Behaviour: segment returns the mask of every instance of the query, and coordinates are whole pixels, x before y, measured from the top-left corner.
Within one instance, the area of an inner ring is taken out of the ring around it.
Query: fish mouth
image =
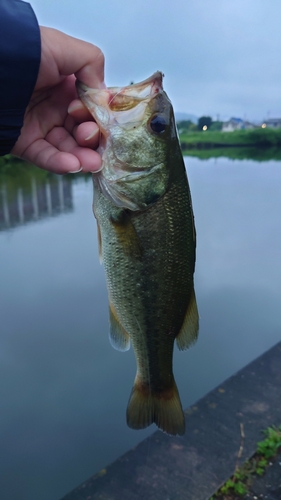
[[[93,89],[77,80],[76,84],[78,95],[95,120],[99,127],[100,131],[100,142],[97,151],[102,157],[106,149],[107,140],[110,135],[110,128],[116,125],[124,129],[129,129],[137,127],[141,124],[144,118],[147,106],[150,100],[163,92],[163,72],[157,71],[148,78],[138,83],[122,87],[111,87],[103,89]],[[131,168],[126,164],[125,171],[138,175],[142,173],[144,169],[138,166]],[[116,158],[115,171],[118,171],[118,158]],[[124,171],[124,164],[122,164],[122,168],[119,169]]]
[[[109,128],[112,124],[116,124],[123,128],[130,128],[141,123],[148,103],[153,98],[158,94],[163,93],[163,73],[158,71],[141,82],[122,87],[111,87],[103,89],[92,89],[81,82],[77,80],[76,84],[78,95],[95,120],[100,129],[100,145],[97,151],[102,155],[105,150],[107,138],[109,135]]]
[[[123,87],[111,87],[104,89],[91,89],[81,82],[77,80],[76,84],[78,95],[93,115],[94,113],[93,105],[98,106],[102,106],[108,109],[108,111],[125,111],[131,109],[144,100],[150,99],[163,91],[163,72],[157,71],[148,78],[138,83]]]
[[[131,97],[131,103],[133,106],[135,98],[138,101],[153,97],[163,90],[163,79],[164,75],[159,70],[152,75],[148,78],[141,82],[124,87],[120,88],[116,87],[109,88],[111,95],[108,105],[112,110],[121,110],[122,105],[125,97],[129,106]]]

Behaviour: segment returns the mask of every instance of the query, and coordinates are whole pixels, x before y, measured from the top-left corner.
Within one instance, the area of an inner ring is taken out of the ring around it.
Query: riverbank
[[[281,128],[277,129],[265,129],[260,128],[251,130],[242,130],[231,132],[210,131],[200,132],[185,131],[179,134],[183,155],[197,157],[201,159],[206,159],[219,157],[223,157],[240,160],[249,159],[256,161],[281,160]],[[29,165],[29,172],[31,168],[37,177],[44,178],[49,174],[45,171],[37,168],[30,165],[18,158],[7,155],[0,158],[0,177],[4,175],[25,175],[26,165]]]
[[[183,151],[194,150],[194,149],[199,150],[221,148],[256,148],[260,149],[273,148],[281,148],[281,129],[257,128],[258,129],[244,130],[239,130],[231,132],[211,131],[198,132],[184,131],[180,134],[180,140]]]
[[[67,495],[62,500],[110,499],[115,500],[140,500],[144,498],[148,500],[162,500],[169,497],[175,500],[207,500],[232,476],[236,469],[255,453],[257,442],[263,438],[263,430],[270,425],[280,425],[281,417],[280,389],[281,383],[281,342],[264,354],[208,394],[197,403],[185,411],[187,432],[183,437],[172,437],[158,431],[109,466],[98,473]]]
[[[196,157],[202,160],[207,160],[213,158],[221,158],[219,157],[229,158],[235,160],[253,160],[257,162],[265,162],[271,160],[281,161],[281,148],[273,147],[269,148],[247,147],[222,147],[202,149],[187,149],[183,147],[183,155]]]
[[[238,497],[242,499],[256,498],[281,499],[281,493],[281,426],[277,427],[270,427],[264,431],[264,439],[258,442],[256,452],[252,457],[236,470],[233,476],[229,478],[216,494],[212,496],[209,500],[236,500]],[[243,438],[243,428],[241,428],[241,433]],[[242,442],[241,449],[244,446]]]

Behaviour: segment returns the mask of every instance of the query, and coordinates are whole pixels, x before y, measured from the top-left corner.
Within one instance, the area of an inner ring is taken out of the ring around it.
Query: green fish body
[[[109,299],[110,323],[110,339],[113,346],[120,350],[128,350],[131,342],[136,356],[137,372],[127,410],[127,422],[130,427],[136,429],[144,428],[154,422],[161,429],[169,434],[185,434],[185,421],[179,396],[172,370],[173,348],[175,339],[180,350],[188,348],[197,339],[198,317],[193,281],[196,240],[190,190],[176,130],[172,106],[162,87],[162,74],[158,72],[145,81],[128,87],[99,90],[87,89],[83,84],[78,84],[78,92],[84,103],[92,113],[100,127],[102,136],[100,150],[104,165],[100,173],[94,175],[94,212],[98,225],[101,258],[105,268]]]

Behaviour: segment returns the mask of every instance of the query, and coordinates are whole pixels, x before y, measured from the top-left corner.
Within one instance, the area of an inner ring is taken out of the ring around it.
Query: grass
[[[218,148],[206,149],[183,149],[183,154],[186,156],[191,156],[196,157],[202,160],[207,160],[213,158],[217,158],[222,157],[229,158],[235,160],[243,160],[250,159],[259,162],[267,161],[272,160],[281,160],[281,148],[272,147],[270,148],[246,147],[216,147]]]
[[[197,157],[203,160],[206,159],[220,157],[225,157],[238,160],[251,159],[256,161],[281,160],[281,129],[263,129],[259,128],[251,130],[241,130],[232,132],[208,131],[204,132],[196,131],[185,131],[180,134],[181,147],[184,155]],[[19,183],[24,184],[25,181],[29,182],[30,175],[42,181],[51,174],[10,155],[0,157],[0,182],[5,176],[5,182],[7,182],[7,177],[13,179],[14,183]]]
[[[49,174],[44,170],[40,169],[29,163],[17,157],[10,155],[0,156],[0,179],[7,176],[15,177],[16,178],[21,177],[25,177],[31,172],[35,175],[41,178],[45,178]]]
[[[13,193],[19,188],[21,188],[25,191],[30,191],[31,187],[31,182],[34,178],[38,184],[46,182],[46,179],[51,179],[53,175],[48,172],[26,162],[16,157],[8,155],[0,158],[0,186],[5,184],[8,195],[13,197]]]
[[[277,427],[273,426],[268,428],[264,431],[265,439],[257,443],[257,450],[253,457],[234,472],[233,476],[229,479],[226,482],[216,493],[210,500],[223,500],[235,498],[236,496],[240,496],[242,498],[248,493],[252,480],[254,476],[263,476],[270,461],[281,449],[281,426]]]
[[[281,147],[281,129],[257,128],[258,129],[244,130],[240,130],[232,132],[209,131],[201,132],[191,132],[186,131],[180,134],[180,139],[183,150],[215,148],[222,147],[257,147],[262,148],[277,147]]]
[[[0,157],[0,193],[1,191],[1,185],[5,185],[8,193],[12,193],[21,187],[25,191],[30,191],[32,179],[36,180],[37,184],[45,183],[46,181],[55,182],[57,177],[52,173],[38,167],[25,161],[11,155],[8,155]],[[83,178],[86,182],[90,181],[91,177],[89,174],[79,173],[74,176],[69,175],[68,177],[69,183],[78,177]]]

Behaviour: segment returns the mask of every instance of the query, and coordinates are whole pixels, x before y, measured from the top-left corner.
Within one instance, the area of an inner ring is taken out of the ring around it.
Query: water
[[[92,184],[74,176],[35,178],[31,175],[26,179],[10,179],[0,182],[0,319],[0,487],[2,500],[57,500],[155,430],[155,426],[143,431],[134,431],[126,428],[125,411],[135,373],[134,352],[120,353],[111,348],[108,339],[107,295],[103,271],[98,261],[95,221],[91,212]],[[200,335],[197,345],[187,352],[174,351],[175,375],[184,408],[188,406],[281,339],[281,272],[280,259],[281,237],[281,163],[274,161],[262,163],[221,159],[204,161],[189,157],[186,162],[193,200],[198,239],[197,262],[195,282],[200,318]]]

